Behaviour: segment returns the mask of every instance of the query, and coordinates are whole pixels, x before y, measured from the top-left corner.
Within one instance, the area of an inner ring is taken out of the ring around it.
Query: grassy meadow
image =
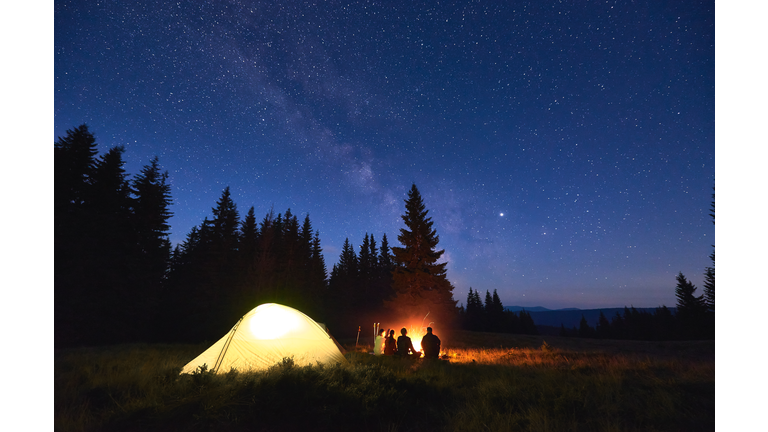
[[[346,365],[299,367],[286,360],[265,372],[179,375],[182,366],[210,345],[128,345],[55,351],[55,431],[289,431],[308,430],[421,431],[704,431],[715,429],[715,341],[650,342],[596,340],[482,333],[458,332],[449,339],[442,337],[446,360],[404,360],[368,355],[366,346],[355,347],[355,341],[339,341],[348,349]]]

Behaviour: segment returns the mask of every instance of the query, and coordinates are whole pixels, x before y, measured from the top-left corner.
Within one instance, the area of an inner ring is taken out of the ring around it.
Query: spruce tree
[[[243,271],[247,271],[248,268],[252,263],[255,258],[259,237],[258,224],[256,220],[255,211],[253,205],[248,211],[240,226],[239,238],[241,239],[239,251],[241,264]]]
[[[485,309],[479,295],[478,291],[474,290],[470,287],[467,299],[467,304],[466,308],[464,325],[465,329],[472,331],[484,331],[485,329],[486,316]]]
[[[589,338],[593,337],[594,329],[590,326],[589,325],[586,319],[583,314],[581,318],[578,332],[578,336],[584,338]]]
[[[524,310],[519,311],[520,327],[520,333],[525,334],[531,334],[533,335],[538,334],[538,331],[533,320],[531,314]]]
[[[99,324],[93,328],[114,327],[107,337],[115,342],[139,341],[146,332],[142,324],[150,322],[155,313],[153,306],[167,264],[164,260],[159,271],[145,265],[134,244],[136,237],[132,219],[130,189],[122,157],[125,149],[119,145],[98,158],[93,169],[87,201],[83,205],[88,214],[88,242],[91,248],[92,260],[100,284],[99,307],[90,314]],[[140,322],[129,326],[124,323],[133,322],[136,316],[143,317]],[[104,315],[97,319],[98,314]]]
[[[393,288],[395,295],[393,299],[387,303],[388,307],[405,318],[430,316],[431,320],[447,326],[452,325],[456,317],[456,301],[452,298],[453,287],[446,275],[446,262],[438,263],[445,250],[437,250],[439,238],[423,202],[420,192],[414,183],[408,194],[408,198],[405,202],[405,213],[402,217],[406,227],[400,229],[399,241],[403,247],[393,247],[395,266],[393,273]]]
[[[715,312],[715,256],[714,245],[712,245],[713,251],[710,255],[710,259],[712,263],[712,267],[706,267],[705,272],[705,280],[703,285],[704,291],[704,299],[709,311],[713,313]],[[711,211],[710,215],[712,219],[712,223],[715,224],[715,193],[712,194]]]
[[[677,299],[677,314],[694,314],[700,312],[703,306],[703,296],[694,296],[697,289],[681,272],[677,276],[677,285],[675,290],[675,294]]]
[[[676,335],[675,322],[675,318],[666,306],[660,306],[662,307],[657,307],[653,316],[653,340],[669,340],[674,339]]]
[[[497,330],[495,327],[493,319],[493,311],[492,298],[488,290],[486,290],[483,311],[484,309],[484,331],[492,332],[496,332]]]
[[[54,319],[55,341],[57,346],[101,343],[97,330],[107,328],[110,316],[103,312],[105,299],[111,296],[104,279],[105,273],[112,269],[103,262],[105,251],[99,235],[101,230],[94,231],[98,211],[92,199],[94,195],[92,191],[93,178],[97,163],[96,140],[85,124],[68,131],[66,136],[58,138],[54,145],[54,285],[56,296]]]
[[[598,322],[595,329],[595,333],[597,338],[604,339],[610,338],[611,334],[610,323],[607,318],[601,310],[600,312]]]
[[[158,158],[154,157],[142,170],[140,174],[136,176],[132,183],[132,189],[135,197],[133,201],[133,212],[139,248],[149,261],[149,265],[157,272],[164,272],[170,255],[170,225],[168,221],[172,215],[169,207],[172,203],[167,171],[161,173]]]
[[[313,236],[314,232],[308,213],[305,217],[298,235],[297,256],[301,270],[303,283],[305,286],[308,282],[311,264]]]
[[[375,285],[379,301],[377,307],[383,304],[393,296],[392,283],[392,274],[394,267],[393,260],[388,243],[386,232],[382,237],[380,247],[376,249],[374,241],[371,242],[371,252],[376,255],[376,278]]]
[[[705,277],[703,285],[704,291],[704,299],[708,310],[713,313],[715,312],[715,272],[714,267],[707,267],[705,273]],[[712,254],[712,260],[714,264],[714,254]]]
[[[99,223],[106,223],[128,225],[128,216],[130,212],[130,197],[131,191],[124,166],[123,155],[125,151],[124,146],[118,146],[111,149],[97,160],[93,169],[92,184],[89,195],[93,198],[91,206],[99,212],[100,219],[104,219]]]
[[[55,201],[60,205],[80,206],[85,202],[89,193],[88,188],[91,182],[96,160],[95,158],[98,152],[95,138],[90,132],[87,125],[83,124],[71,130],[67,130],[65,137],[59,137],[54,148]]]
[[[680,324],[681,336],[684,338],[698,338],[706,332],[704,317],[705,317],[706,307],[703,296],[695,296],[697,288],[680,272],[677,277],[677,285],[675,290],[675,294],[677,299],[677,310],[676,317]]]
[[[492,297],[490,310],[488,312],[488,320],[491,326],[495,332],[505,332],[505,320],[504,307],[501,301],[496,289],[495,288]]]
[[[370,287],[373,275],[374,269],[372,258],[370,251],[370,239],[368,233],[366,233],[362,244],[359,248],[360,252],[358,257],[359,269],[359,277],[362,288],[366,290]],[[369,295],[365,296],[369,298]]]
[[[381,245],[379,251],[379,256],[378,258],[379,264],[384,271],[390,274],[393,268],[393,259],[386,234],[387,233],[383,234]]]
[[[148,317],[159,318],[161,306],[165,301],[165,296],[161,291],[164,287],[164,281],[167,276],[171,258],[170,226],[169,220],[173,215],[169,208],[172,204],[171,189],[168,179],[168,172],[161,170],[158,157],[154,157],[150,161],[131,182],[133,222],[135,239],[136,271],[132,277],[134,301],[137,309],[130,311],[134,315],[127,318],[132,322],[137,322],[134,326],[145,325],[143,331],[148,334],[154,334],[153,329],[158,328],[158,323]]]
[[[240,222],[238,209],[232,198],[229,186],[227,186],[222,193],[214,208],[212,208],[213,215],[212,226],[216,252],[220,254],[222,259],[227,259],[231,258],[238,247],[239,238],[238,234]]]
[[[311,272],[310,279],[310,283],[313,288],[321,297],[326,293],[327,285],[327,271],[322,247],[320,242],[319,231],[316,231],[312,241]]]

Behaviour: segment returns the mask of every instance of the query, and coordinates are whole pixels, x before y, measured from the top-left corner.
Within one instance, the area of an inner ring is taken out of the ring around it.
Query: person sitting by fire
[[[384,329],[379,329],[378,333],[375,338],[374,343],[374,355],[379,356],[383,354],[384,354]]]
[[[433,334],[433,330],[430,326],[426,328],[427,333],[423,337],[421,342],[421,346],[424,353],[424,358],[439,358],[441,343],[440,339],[435,335]]]
[[[384,355],[389,355],[389,356],[397,354],[397,347],[395,337],[395,331],[390,329],[388,336],[385,337],[384,344]]]
[[[397,354],[404,358],[420,358],[421,353],[415,350],[411,341],[410,337],[406,336],[407,332],[406,328],[401,328],[401,336],[397,340]]]

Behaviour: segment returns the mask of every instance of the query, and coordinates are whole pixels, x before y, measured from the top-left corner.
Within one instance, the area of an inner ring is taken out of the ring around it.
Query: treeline
[[[470,287],[466,305],[459,308],[462,325],[465,330],[504,333],[527,334],[538,334],[535,324],[530,314],[523,309],[517,313],[505,309],[495,289],[492,295],[486,290],[484,304],[481,300],[479,292]]]
[[[195,342],[219,338],[244,314],[260,303],[275,302],[290,305],[334,329],[358,326],[382,312],[385,301],[394,306],[388,310],[392,315],[414,305],[436,313],[433,303],[403,301],[424,296],[410,279],[400,281],[413,291],[399,298],[393,280],[396,268],[415,276],[420,269],[409,269],[405,263],[398,265],[385,233],[379,245],[373,234],[366,234],[357,251],[347,238],[338,261],[328,276],[320,238],[307,214],[301,221],[290,209],[276,215],[273,209],[258,219],[253,206],[242,216],[227,186],[209,216],[190,230],[184,241],[171,250],[169,226],[171,198],[167,172],[162,172],[156,157],[131,179],[124,169],[123,147],[112,148],[105,155],[98,155],[96,141],[86,125],[80,125],[55,142],[55,346],[92,345],[138,341],[159,342]],[[434,245],[416,254],[432,254],[416,261],[425,262],[440,256],[432,251],[436,242],[427,236],[418,242]],[[432,268],[430,276],[443,283],[444,275]],[[432,223],[417,218],[421,227]],[[400,249],[411,252],[410,245]]]
[[[335,327],[343,326],[352,323],[359,323],[381,311],[383,303],[394,295],[392,287],[392,273],[395,267],[394,259],[386,234],[382,236],[381,245],[377,246],[375,237],[366,233],[358,253],[348,239],[345,240],[338,262],[333,266],[329,280],[329,292],[326,301],[336,313],[327,317],[327,321]]]
[[[81,125],[59,138],[55,147],[55,346],[90,345],[139,341],[198,341],[218,338],[246,312],[260,303],[278,302],[290,305],[314,317],[324,315],[334,306],[329,300],[327,274],[318,232],[313,230],[309,215],[300,222],[290,209],[277,215],[271,210],[258,221],[252,206],[242,219],[227,187],[212,209],[212,216],[191,230],[184,241],[171,251],[169,224],[171,199],[167,172],[161,172],[158,159],[154,158],[132,179],[124,172],[123,147],[115,147],[98,156],[96,141],[86,125]]]
[[[666,340],[715,339],[715,253],[713,244],[713,252],[709,255],[712,265],[705,268],[704,275],[703,293],[696,296],[697,288],[681,271],[676,277],[675,294],[677,301],[675,315],[665,306],[658,308],[652,313],[625,307],[623,315],[618,313],[610,320],[601,312],[595,327],[591,327],[583,315],[578,328],[567,329],[561,325],[560,335],[564,336],[609,339]],[[713,193],[710,216],[715,224],[715,196]]]
[[[350,242],[346,240],[339,259],[328,278],[319,232],[314,230],[308,214],[301,223],[290,209],[277,215],[271,210],[257,223],[253,206],[241,221],[228,187],[212,210],[213,218],[192,229],[185,241],[174,250],[166,283],[169,328],[178,327],[174,332],[192,341],[220,337],[223,327],[230,326],[240,317],[259,304],[273,302],[291,306],[334,329],[344,326],[356,326],[361,317],[381,307],[383,301],[390,293],[392,262],[385,234],[381,246],[377,246],[374,236],[366,234],[358,255]]]
[[[307,214],[301,221],[290,209],[277,214],[271,209],[258,219],[253,206],[242,216],[227,186],[208,217],[191,229],[183,242],[171,250],[169,221],[172,203],[167,171],[163,172],[156,157],[131,179],[124,169],[123,147],[117,146],[98,156],[96,140],[84,124],[58,138],[54,147],[55,346],[90,345],[129,342],[195,342],[220,338],[245,312],[262,303],[275,302],[294,307],[335,330],[353,328],[370,320],[407,319],[426,316],[443,326],[462,325],[466,330],[536,334],[536,327],[529,313],[505,311],[496,292],[486,292],[484,305],[478,292],[470,288],[466,307],[457,308],[446,273],[446,262],[438,262],[444,251],[437,248],[439,238],[415,184],[409,192],[398,240],[401,246],[391,247],[384,233],[379,244],[372,234],[366,234],[356,252],[349,239],[345,240],[339,259],[328,276],[319,234]],[[617,317],[593,331],[564,331],[570,335],[631,338],[646,337],[657,321],[671,320],[664,337],[697,338],[714,332],[714,267],[708,269],[704,296],[695,297],[693,288],[680,274],[678,314],[671,318],[659,311],[652,319],[642,316]]]
[[[252,206],[242,219],[227,186],[212,211],[212,219],[205,218],[201,224],[192,228],[185,240],[173,250],[168,274],[164,284],[162,325],[169,331],[168,339],[195,341],[218,338],[240,317],[259,304],[273,302],[289,305],[313,317],[323,314],[327,291],[326,268],[318,231],[314,230],[308,214],[300,222],[290,209],[276,215],[272,209],[258,221]]]
[[[151,333],[159,307],[163,280],[166,275],[171,249],[168,237],[171,199],[167,173],[160,170],[157,158],[153,159],[130,181],[124,169],[123,147],[117,146],[98,157],[94,138],[86,125],[67,131],[66,136],[58,139],[54,147],[54,226],[55,342],[57,346],[79,344],[97,344],[135,340]]]
[[[653,313],[625,307],[623,313],[616,313],[610,320],[601,311],[595,327],[591,327],[583,315],[579,327],[568,329],[561,325],[560,336],[605,339],[652,340],[672,340],[715,339],[715,325],[714,302],[708,302],[705,293],[699,296],[695,295],[697,288],[680,272],[677,277],[676,296],[678,300],[675,314],[665,306],[658,307]]]

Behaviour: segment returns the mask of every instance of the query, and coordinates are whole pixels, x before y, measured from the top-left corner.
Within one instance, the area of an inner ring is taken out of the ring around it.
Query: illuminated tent
[[[292,357],[297,366],[313,365],[319,362],[326,364],[346,362],[339,345],[322,326],[301,312],[289,307],[273,303],[260,305],[244,315],[227,334],[184,367],[181,373],[192,373],[205,363],[209,371],[226,372],[233,368],[239,371],[258,370],[266,369],[287,357]]]

